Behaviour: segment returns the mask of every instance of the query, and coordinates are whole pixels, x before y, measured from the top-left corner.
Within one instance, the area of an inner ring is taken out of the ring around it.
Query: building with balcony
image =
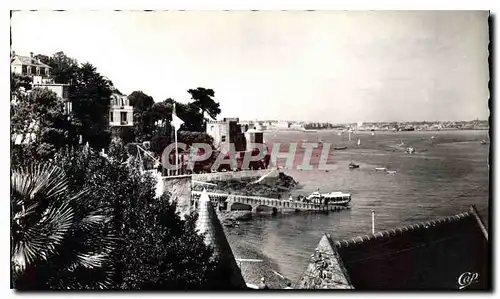
[[[111,97],[110,103],[109,116],[109,123],[111,127],[116,127],[133,126],[133,107],[130,105],[128,97],[117,93],[113,93]]]
[[[50,77],[51,67],[43,63],[38,59],[33,56],[33,52],[30,52],[30,56],[24,56],[18,55],[13,51],[11,54],[11,72],[15,74],[27,76],[40,76],[45,78]]]

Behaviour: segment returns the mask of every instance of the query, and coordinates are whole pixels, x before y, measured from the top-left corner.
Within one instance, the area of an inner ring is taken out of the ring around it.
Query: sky
[[[184,103],[189,101],[188,89],[202,87],[213,89],[222,111],[220,117],[238,117],[245,120],[296,120],[341,123],[364,121],[468,120],[485,119],[489,116],[488,103],[488,13],[479,11],[164,11],[153,12],[133,11],[71,11],[61,12],[39,11],[20,11],[13,13],[11,20],[12,50],[21,55],[27,55],[31,52],[48,55],[61,51],[81,62],[90,62],[123,93],[140,90],[153,97],[156,102],[171,98]]]

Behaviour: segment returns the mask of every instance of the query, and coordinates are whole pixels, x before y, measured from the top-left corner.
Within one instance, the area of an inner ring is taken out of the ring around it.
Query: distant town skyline
[[[214,89],[216,101],[220,102],[223,117],[238,117],[243,120],[288,120],[338,123],[406,121],[464,121],[488,118],[488,42],[488,11],[349,11],[225,12],[221,11],[155,12],[76,12],[21,11],[13,13],[11,21],[12,49],[23,56],[31,52],[49,55],[61,51],[81,62],[90,62],[121,91],[127,94],[140,89],[158,102],[170,98],[183,102],[190,101],[187,89],[201,87]]]
[[[419,120],[397,121],[368,121],[348,122],[340,123],[336,122],[320,121],[309,121],[297,119],[297,120],[270,119],[240,119],[239,122],[256,122],[254,121],[261,122],[296,122],[301,123],[299,122],[310,123],[329,123],[333,125],[342,125],[353,124],[357,125],[361,122],[364,125],[370,124],[393,123],[418,123],[422,122],[431,123],[435,123],[458,122],[473,122],[477,121],[482,122],[488,122],[488,119],[481,119],[475,118],[477,119],[465,120]]]

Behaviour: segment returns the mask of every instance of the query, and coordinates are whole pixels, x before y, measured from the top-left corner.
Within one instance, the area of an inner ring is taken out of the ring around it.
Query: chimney
[[[35,61],[33,56],[33,52],[30,52],[31,62],[32,63],[36,62]]]
[[[15,57],[16,55],[15,51],[13,49],[11,52],[11,57]]]

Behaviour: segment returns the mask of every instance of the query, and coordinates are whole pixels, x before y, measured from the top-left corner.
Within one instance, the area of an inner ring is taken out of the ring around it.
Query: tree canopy
[[[128,97],[130,105],[133,106],[133,111],[134,127],[133,129],[135,137],[135,141],[140,142],[146,141],[151,139],[154,133],[156,120],[153,113],[154,99],[150,96],[146,94],[141,91],[133,91]]]
[[[79,64],[77,60],[68,56],[64,52],[60,51],[50,57],[42,54],[35,55],[35,58],[39,58],[41,62],[46,64],[51,67],[51,75],[56,83],[67,84],[71,84],[76,78],[75,74],[77,73],[79,68]]]
[[[23,149],[40,158],[48,158],[54,154],[57,150],[68,144],[74,144],[78,142],[77,137],[73,129],[75,126],[65,109],[65,104],[63,100],[57,97],[55,93],[47,89],[35,88],[31,92],[24,95],[19,95],[16,103],[12,105],[11,126],[11,131],[14,135],[14,138],[22,138],[22,143],[26,142]]]
[[[194,107],[198,107],[201,111],[202,115],[202,118],[204,118],[205,111],[211,119],[216,119],[217,115],[221,114],[220,104],[215,101],[213,97],[215,96],[214,90],[201,87],[194,89],[190,89],[187,91],[189,92],[193,101],[192,104]],[[203,128],[205,129],[205,125]]]
[[[198,235],[195,229],[196,218],[189,218],[182,220],[176,210],[175,202],[171,201],[167,193],[161,198],[156,198],[155,179],[148,175],[141,174],[134,164],[124,164],[128,156],[123,145],[112,143],[108,160],[93,151],[73,151],[62,155],[56,160],[65,171],[71,186],[70,190],[90,189],[88,202],[96,206],[107,207],[112,224],[118,238],[116,249],[113,253],[115,274],[114,279],[114,288],[123,289],[185,289],[212,288],[216,282],[211,279],[215,272],[216,262],[211,259],[212,251],[203,241],[203,237]]]
[[[11,179],[11,208],[12,245],[11,256],[14,287],[18,289],[173,289],[208,289],[228,287],[229,276],[213,256],[212,248],[206,245],[195,227],[196,215],[189,215],[183,220],[176,211],[176,205],[167,192],[160,199],[156,195],[156,182],[154,178],[139,171],[133,157],[128,156],[123,145],[110,140],[108,115],[111,95],[119,92],[110,80],[102,76],[91,63],[81,64],[61,51],[52,56],[36,55],[40,60],[52,67],[52,74],[56,82],[69,84],[69,98],[73,104],[72,114],[66,113],[64,100],[48,89],[31,88],[30,79],[22,76],[12,76],[11,87],[17,101],[11,101],[11,130],[13,134],[35,133],[35,137],[30,143],[15,147],[11,162],[13,169]],[[138,130],[142,138],[159,137],[155,146],[159,148],[170,142],[173,98],[156,104],[150,96],[138,91],[130,94]],[[176,103],[177,115],[186,122],[181,130],[198,132],[181,132],[179,141],[190,144],[194,142],[210,142],[211,138],[204,133],[204,117],[199,105],[213,115],[219,110],[200,94],[195,95],[200,99],[197,103]],[[165,130],[160,130],[154,125],[157,120],[165,121]],[[121,131],[121,138],[132,140],[137,137]],[[108,155],[102,155],[95,149],[108,148]],[[79,134],[90,147],[79,145]],[[214,96],[212,91],[207,93],[210,99]]]
[[[51,67],[51,76],[56,83],[69,84],[69,98],[73,104],[73,116],[77,125],[75,129],[82,137],[83,142],[89,142],[90,146],[97,148],[103,148],[107,146],[110,140],[109,123],[108,119],[110,98],[113,91],[117,92],[113,85],[112,81],[102,76],[92,64],[88,63],[79,64],[77,60],[66,55],[61,51],[49,56],[39,54],[34,56]]]
[[[140,111],[147,111],[151,109],[154,103],[154,99],[150,96],[141,91],[133,91],[128,97],[131,106]]]

